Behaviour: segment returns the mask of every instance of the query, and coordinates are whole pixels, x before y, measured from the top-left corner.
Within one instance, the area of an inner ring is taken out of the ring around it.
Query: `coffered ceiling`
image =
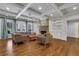
[[[23,19],[27,20],[38,21],[40,18],[42,20],[48,17],[49,16],[51,16],[53,18],[62,18],[62,17],[66,19],[67,17],[67,20],[73,19],[71,18],[74,17],[74,20],[79,18],[78,15],[79,13],[79,4],[77,3],[0,3],[0,15],[4,15],[9,17],[10,16],[16,19],[20,18]],[[75,16],[76,14],[77,16]]]

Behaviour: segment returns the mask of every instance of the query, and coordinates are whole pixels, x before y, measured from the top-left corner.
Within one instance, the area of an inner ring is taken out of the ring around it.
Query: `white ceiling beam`
[[[62,16],[63,16],[63,14],[59,8],[54,4],[56,3],[50,3],[51,6]]]
[[[43,16],[51,13],[51,11],[48,11],[48,12],[41,14],[42,15],[37,18],[39,18],[43,17]],[[53,13],[53,12],[52,11],[52,13]]]
[[[50,14],[56,11],[57,10],[50,11],[49,9],[49,11],[42,14],[40,15],[42,16],[37,17],[41,19],[41,17],[43,17],[45,15]],[[50,6],[48,3],[47,4]]]
[[[55,11],[54,9],[51,13],[51,11],[44,13],[40,16],[37,18],[40,18],[47,14],[50,14],[57,11],[61,16],[64,16],[60,9],[58,8],[57,7],[55,4],[48,4],[51,5],[53,8],[54,6]]]
[[[23,9],[17,14],[16,19],[21,16],[23,12],[29,8],[32,4],[33,3],[30,3],[23,8],[25,9]]]
[[[66,4],[65,4],[57,9],[61,10],[64,9],[75,6],[75,5],[79,5],[75,3],[70,3],[72,4],[68,3]],[[50,11],[45,13],[44,13],[40,16],[38,17],[40,18],[47,14],[50,14],[51,12]],[[52,13],[55,12],[57,10],[53,11],[52,12]]]

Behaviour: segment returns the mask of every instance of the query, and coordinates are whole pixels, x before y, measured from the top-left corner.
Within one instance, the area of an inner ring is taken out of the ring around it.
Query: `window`
[[[31,22],[27,22],[27,32],[31,32],[29,33],[33,32],[33,23]]]
[[[26,32],[26,22],[20,21],[16,21],[16,31],[19,32]]]

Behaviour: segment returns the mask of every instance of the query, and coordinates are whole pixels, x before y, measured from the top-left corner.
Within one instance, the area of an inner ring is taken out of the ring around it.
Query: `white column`
[[[0,21],[0,40],[1,38],[1,19]]]

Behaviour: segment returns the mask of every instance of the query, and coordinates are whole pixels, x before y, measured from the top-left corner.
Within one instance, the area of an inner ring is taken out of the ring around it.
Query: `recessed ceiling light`
[[[41,7],[37,8],[40,10],[43,8]]]
[[[9,10],[11,9],[7,7],[6,9]]]
[[[53,16],[53,14],[50,14],[50,16]]]
[[[73,10],[76,10],[77,8],[78,7],[73,7]]]

